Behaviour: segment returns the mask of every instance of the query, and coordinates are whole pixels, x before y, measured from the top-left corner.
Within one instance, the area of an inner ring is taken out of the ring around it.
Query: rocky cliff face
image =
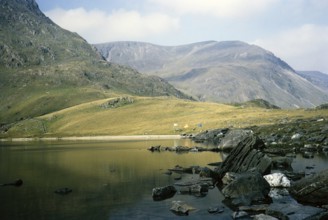
[[[117,42],[95,45],[99,52],[109,61],[129,66],[147,74],[154,74],[162,77],[170,82],[178,88],[200,100],[215,101],[227,103],[236,102],[243,102],[254,99],[264,99],[275,105],[285,108],[306,107],[312,107],[328,101],[327,93],[322,91],[305,79],[297,75],[293,69],[286,63],[268,51],[256,46],[237,41],[218,42],[214,41],[209,41],[186,45],[169,47],[137,42]]]

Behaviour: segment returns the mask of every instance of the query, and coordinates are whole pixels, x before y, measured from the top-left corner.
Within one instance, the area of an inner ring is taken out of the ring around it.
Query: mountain
[[[174,96],[184,98],[188,97],[159,77],[143,75],[130,68],[107,62],[95,49],[76,33],[70,32],[59,27],[41,12],[35,0],[0,0],[0,124],[6,124],[32,117],[42,115],[74,105],[98,99],[111,97],[123,94],[129,94],[145,96]]]
[[[296,74],[294,70],[286,63],[271,53],[257,46],[238,41],[228,41],[222,42],[209,41],[179,46],[161,46],[148,43],[138,42],[114,42],[94,45],[101,54],[109,61],[134,68],[143,73],[159,76],[167,80],[177,88],[199,100],[220,102],[227,103],[234,103],[243,102],[256,99],[262,99],[266,100],[274,105],[284,108],[313,107],[328,101],[328,95],[319,89],[308,81]]]
[[[328,92],[328,74],[323,73],[318,71],[297,71],[296,73],[307,80],[321,89],[326,92]]]

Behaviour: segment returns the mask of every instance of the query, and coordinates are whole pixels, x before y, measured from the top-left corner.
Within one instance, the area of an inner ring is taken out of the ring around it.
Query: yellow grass
[[[148,98],[150,97],[132,97],[135,102],[116,108],[102,108],[101,105],[111,99],[105,99],[91,102],[79,105],[49,114],[32,120],[28,120],[16,125],[9,131],[8,135],[14,137],[39,136],[53,137],[74,136],[117,135],[150,135],[192,133],[197,133],[204,130],[227,127],[246,127],[256,125],[274,124],[284,120],[290,121],[301,118],[324,117],[328,116],[328,110],[276,110],[250,107],[246,108],[214,103],[195,102],[167,97]]]

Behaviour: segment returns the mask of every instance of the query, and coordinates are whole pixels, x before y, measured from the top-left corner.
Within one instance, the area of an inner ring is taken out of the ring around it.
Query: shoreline
[[[78,137],[80,136],[62,137],[43,137],[23,138],[8,138],[0,139],[0,142],[21,142],[40,141],[86,141],[99,140],[99,141],[106,140],[111,141],[138,140],[155,140],[176,139],[180,139],[184,138],[180,135],[123,135],[121,136],[84,136]]]

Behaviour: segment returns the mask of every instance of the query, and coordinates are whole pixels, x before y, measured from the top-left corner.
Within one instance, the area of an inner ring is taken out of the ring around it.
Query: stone
[[[232,203],[236,205],[249,205],[253,202],[265,200],[268,196],[270,190],[270,186],[268,183],[257,170],[253,170],[241,174],[235,179],[230,183],[222,189],[222,192],[225,197],[229,199],[232,199]]]
[[[294,140],[298,140],[303,136],[301,134],[297,133],[293,135],[292,135],[291,139]]]
[[[295,182],[289,189],[290,194],[299,202],[304,202],[309,204],[320,205],[325,205],[327,204],[328,192],[328,169],[315,174],[310,176],[308,176],[300,180]]]
[[[196,135],[191,138],[196,142],[211,142],[215,144],[217,144],[219,143],[221,139],[229,130],[228,128],[223,128],[225,129],[219,129],[207,130]]]
[[[223,206],[218,206],[214,207],[210,207],[208,208],[208,212],[211,214],[216,214],[223,213],[225,209],[225,207]]]
[[[323,209],[310,206],[304,206],[300,204],[294,203],[271,203],[266,212],[266,214],[283,220],[294,219],[313,219],[316,217],[321,215],[325,210]]]
[[[277,220],[279,219],[272,216],[263,214],[257,214],[259,215],[255,215],[253,219],[256,220]]]
[[[286,174],[280,173],[272,173],[274,174],[269,174],[264,176],[264,179],[268,182],[271,187],[290,187],[291,184],[289,179],[284,175]]]
[[[170,209],[173,213],[180,216],[184,216],[189,215],[189,212],[197,209],[195,209],[195,208],[181,201],[172,201],[172,205]]]
[[[249,217],[249,214],[247,212],[243,211],[237,211],[232,213],[232,218],[235,219],[243,219]]]
[[[166,187],[161,187],[153,188],[152,192],[152,196],[154,201],[159,201],[164,200],[170,198],[174,196],[177,190],[176,190],[174,186],[164,186]]]
[[[220,149],[223,151],[230,151],[237,146],[241,142],[250,135],[254,133],[250,130],[238,129],[230,129],[221,140],[218,147]]]

